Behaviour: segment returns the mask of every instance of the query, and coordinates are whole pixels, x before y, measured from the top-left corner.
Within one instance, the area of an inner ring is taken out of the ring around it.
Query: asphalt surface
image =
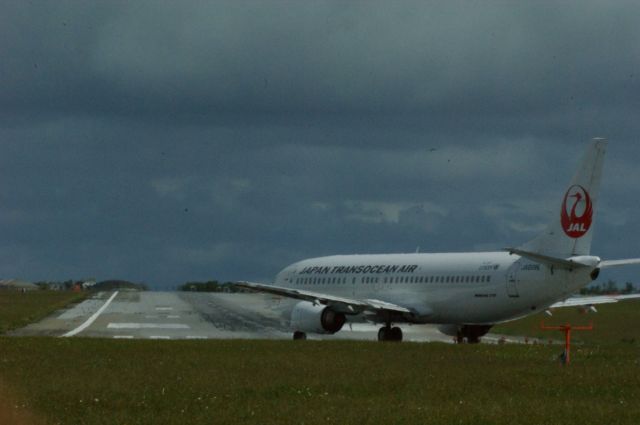
[[[58,312],[43,320],[16,331],[13,335],[33,335],[98,337],[105,338],[139,339],[292,339],[292,333],[288,323],[289,311],[295,301],[278,299],[270,295],[241,293],[236,294],[183,292],[148,292],[120,291],[114,296],[114,292],[102,292],[89,299]],[[309,335],[309,339],[344,339],[377,340],[378,326],[362,323],[346,324],[342,330],[334,335]],[[402,326],[405,341],[427,342],[431,341],[452,342],[452,338],[438,332],[434,325],[406,325]],[[499,337],[488,335],[485,342],[495,342]]]

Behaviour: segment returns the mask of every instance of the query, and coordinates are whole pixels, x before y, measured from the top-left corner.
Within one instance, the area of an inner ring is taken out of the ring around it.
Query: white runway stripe
[[[114,335],[113,338],[116,339],[132,339],[135,338],[131,335]]]
[[[74,329],[60,336],[63,337],[70,337],[75,335],[81,332],[92,324],[99,316],[109,305],[112,301],[117,295],[119,291],[116,291],[105,303],[101,308],[97,311],[86,321],[81,325]]]
[[[176,323],[109,323],[106,328],[113,329],[188,329],[191,327],[189,325]]]

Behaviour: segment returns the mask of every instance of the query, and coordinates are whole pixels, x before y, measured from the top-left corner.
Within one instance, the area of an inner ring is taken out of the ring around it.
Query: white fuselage
[[[591,281],[589,268],[574,270],[557,269],[505,252],[481,253],[395,254],[332,256],[308,259],[293,264],[280,271],[274,285],[355,299],[372,299],[405,306],[415,312],[415,321],[425,323],[492,324],[513,319],[545,309],[556,301],[566,298],[573,292]]]

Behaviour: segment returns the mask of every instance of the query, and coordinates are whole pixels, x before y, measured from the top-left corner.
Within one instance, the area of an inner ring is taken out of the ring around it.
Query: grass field
[[[74,424],[379,424],[577,424],[594,423],[637,424],[640,416],[640,341],[636,324],[640,323],[640,302],[626,302],[611,306],[611,311],[593,316],[595,326],[604,332],[575,347],[571,367],[563,367],[557,362],[560,347],[543,345],[467,345],[330,341],[253,341],[231,340],[186,341],[26,338],[0,337],[0,380],[10,392],[14,409],[31,413],[21,423]],[[615,333],[605,333],[606,323],[613,324],[622,317],[626,325]],[[508,324],[514,330],[528,324]]]
[[[48,291],[40,290],[23,293],[19,291],[8,290],[0,291],[0,335],[10,330],[25,326],[41,319],[53,312],[73,302],[78,302],[86,297],[86,293],[77,293],[69,291]]]
[[[568,308],[556,309],[551,317],[541,313],[519,320],[493,327],[491,332],[513,335],[520,335],[543,340],[554,339],[564,339],[561,331],[544,331],[540,329],[541,320],[547,325],[560,325],[568,323],[574,326],[593,324],[594,329],[590,331],[580,331],[572,332],[572,341],[579,343],[608,344],[640,342],[640,301],[625,301],[612,304],[597,305],[598,313],[584,313],[575,308]]]

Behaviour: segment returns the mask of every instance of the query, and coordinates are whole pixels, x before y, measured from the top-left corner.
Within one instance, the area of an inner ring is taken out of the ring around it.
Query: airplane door
[[[518,272],[520,268],[520,264],[521,263],[517,262],[512,265],[507,274],[507,280],[506,285],[507,293],[509,297],[515,298],[519,297],[517,286],[518,282]]]

